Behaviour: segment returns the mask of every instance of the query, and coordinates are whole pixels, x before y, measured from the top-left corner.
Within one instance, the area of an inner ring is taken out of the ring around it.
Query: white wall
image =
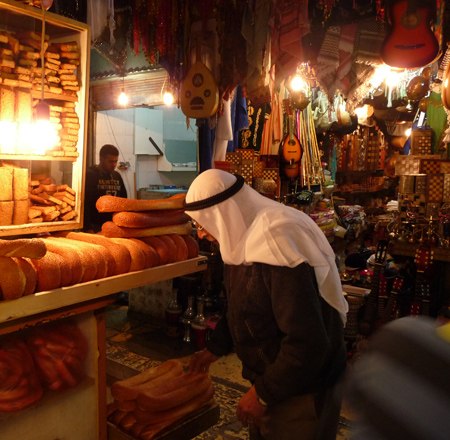
[[[174,185],[178,187],[188,187],[197,175],[197,172],[178,171],[172,172],[159,172],[157,169],[157,161],[159,156],[145,155],[134,155],[134,109],[119,109],[96,112],[95,155],[97,164],[101,146],[107,143],[115,145],[119,150],[119,161],[124,162],[130,162],[130,167],[126,170],[118,170],[121,174],[125,184],[129,197],[134,198],[136,189],[147,188],[151,185]],[[180,109],[180,117],[183,117]]]

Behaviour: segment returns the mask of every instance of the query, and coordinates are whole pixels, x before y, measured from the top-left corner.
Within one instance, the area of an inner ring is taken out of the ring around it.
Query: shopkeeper
[[[235,349],[243,365],[243,377],[254,384],[238,403],[236,414],[238,418],[249,430],[251,440],[335,440],[339,418],[340,402],[334,395],[334,388],[342,376],[346,363],[346,353],[343,336],[347,305],[342,290],[333,252],[325,236],[312,219],[302,212],[264,197],[244,183],[243,178],[217,169],[202,172],[193,182],[186,197],[185,210],[195,220],[199,237],[218,241],[225,266],[224,281],[227,297],[227,311],[218,322],[206,349],[193,355],[190,364],[191,371],[207,371],[211,363]]]
[[[115,171],[119,157],[119,152],[118,148],[110,144],[104,144],[100,150],[99,157],[99,164],[91,167],[86,171],[85,190],[84,221],[83,231],[88,232],[92,232],[96,233],[100,231],[103,223],[112,220],[112,213],[99,213],[96,207],[96,202],[101,196],[108,195],[119,197],[127,198],[127,192],[122,178],[119,172]]]

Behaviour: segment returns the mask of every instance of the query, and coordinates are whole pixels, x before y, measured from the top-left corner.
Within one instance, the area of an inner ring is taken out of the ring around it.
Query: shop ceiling
[[[110,22],[105,23],[103,31],[92,44],[91,67],[91,92],[95,105],[100,109],[113,108],[117,105],[113,99],[125,85],[128,97],[136,95],[133,105],[138,105],[142,97],[152,96],[150,105],[161,99],[163,87],[169,84],[178,89],[190,63],[195,61],[195,47],[200,41],[203,60],[215,74],[221,92],[225,93],[237,83],[243,84],[252,99],[270,100],[270,90],[266,86],[271,64],[275,65],[275,85],[294,73],[297,65],[307,62],[316,69],[318,84],[331,101],[337,91],[351,102],[351,109],[368,94],[364,82],[366,72],[381,63],[379,55],[380,45],[387,31],[388,0],[373,2],[362,0],[279,1],[260,0],[255,2],[202,0],[174,0],[170,2],[115,2],[114,17],[114,28],[111,33]],[[443,45],[449,40],[446,23],[450,23],[447,3],[440,0],[423,3],[433,9],[437,6]],[[330,44],[330,50],[325,50],[326,43]],[[361,40],[365,33],[367,40]],[[283,31],[290,26],[290,31]]]

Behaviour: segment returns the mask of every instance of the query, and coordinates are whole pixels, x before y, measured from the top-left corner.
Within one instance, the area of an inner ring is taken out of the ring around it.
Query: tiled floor
[[[170,338],[165,334],[164,323],[134,315],[130,318],[127,307],[114,304],[108,307],[106,323],[107,329],[107,357],[110,364],[121,365],[142,371],[170,358],[182,358],[187,361],[189,357],[196,349],[195,344],[183,342],[181,338]],[[235,354],[220,359],[211,366],[210,370],[215,386],[215,399],[220,407],[220,419],[216,424],[196,437],[195,440],[225,440],[248,439],[247,431],[235,417],[235,410],[236,404],[249,387],[249,383],[241,378],[241,365]],[[344,401],[337,440],[350,440],[352,420],[351,413]]]

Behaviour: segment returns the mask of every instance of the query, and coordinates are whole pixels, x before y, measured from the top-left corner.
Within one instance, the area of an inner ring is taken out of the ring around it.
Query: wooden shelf
[[[72,162],[76,161],[79,157],[59,156],[53,156],[35,155],[5,154],[0,154],[0,160],[19,160],[42,161],[68,161]]]
[[[391,241],[388,251],[392,254],[414,258],[416,254],[419,245],[416,243],[401,242],[397,241]],[[435,247],[431,249],[433,256],[433,260],[436,261],[450,262],[450,249],[449,249]]]
[[[207,257],[198,257],[192,259],[135,272],[115,276],[48,291],[41,292],[14,300],[0,302],[0,324],[26,317],[101,298],[118,292],[169,279],[205,270],[207,261]]]
[[[44,91],[44,100],[54,99],[55,100],[65,101],[78,102],[78,96],[70,96],[62,94],[58,94],[47,92]],[[34,99],[41,99],[42,93],[43,92],[39,91],[33,90],[35,91],[31,91],[31,94]]]
[[[0,237],[12,237],[44,233],[49,232],[53,232],[65,230],[72,230],[77,229],[79,224],[79,220],[78,219],[71,221],[55,221],[51,222],[31,223],[22,225],[0,226]]]

